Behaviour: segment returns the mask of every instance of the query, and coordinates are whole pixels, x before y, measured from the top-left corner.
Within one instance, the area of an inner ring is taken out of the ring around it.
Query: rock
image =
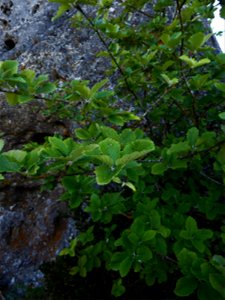
[[[69,240],[77,234],[74,220],[69,215],[69,211],[65,203],[55,201],[62,192],[60,186],[53,191],[39,192],[39,185],[32,182],[23,183],[22,181],[18,184],[20,178],[16,178],[10,177],[7,185],[1,189],[0,200],[0,287],[6,287],[18,284],[36,286],[41,284],[43,279],[43,275],[38,268],[43,262],[54,260],[54,259],[61,249],[69,245]]]

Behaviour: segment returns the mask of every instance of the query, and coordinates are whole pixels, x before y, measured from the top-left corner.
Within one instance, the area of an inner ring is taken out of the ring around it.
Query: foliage
[[[176,0],[174,12],[174,1],[167,0],[149,1],[132,1],[89,0],[83,1],[50,0],[60,4],[56,18],[72,7],[77,9],[72,19],[73,25],[88,26],[97,34],[105,49],[97,55],[108,57],[112,65],[105,76],[118,75],[113,92],[108,86],[108,78],[90,87],[89,82],[73,80],[61,86],[49,81],[46,75],[36,76],[32,70],[18,71],[18,64],[14,61],[0,62],[0,88],[6,93],[7,101],[13,105],[41,97],[46,103],[49,113],[56,113],[61,117],[73,119],[79,125],[72,137],[65,139],[59,136],[48,137],[43,145],[31,144],[20,150],[12,150],[0,153],[0,173],[18,172],[26,176],[42,180],[43,188],[50,188],[59,183],[65,188],[61,200],[66,201],[76,213],[82,212],[84,219],[80,233],[61,254],[74,257],[75,265],[71,266],[70,275],[78,274],[83,277],[96,268],[104,267],[107,271],[115,273],[111,294],[117,297],[125,292],[127,278],[134,272],[150,286],[167,281],[171,273],[178,278],[174,291],[177,296],[197,295],[199,300],[214,299],[225,299],[225,260],[224,255],[225,231],[224,217],[225,155],[225,87],[224,78],[225,54],[217,53],[210,45],[211,33],[207,33],[203,20],[213,18],[214,2],[209,0]],[[84,4],[94,5],[96,16],[89,16]],[[121,6],[114,14],[115,5]],[[0,139],[0,149],[5,143]]]

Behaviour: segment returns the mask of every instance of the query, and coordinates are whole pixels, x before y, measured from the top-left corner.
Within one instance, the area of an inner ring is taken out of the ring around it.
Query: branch
[[[138,100],[138,96],[136,94],[131,88],[122,69],[117,61],[115,57],[112,53],[103,37],[100,33],[96,28],[94,23],[93,22],[83,10],[80,6],[79,4],[74,7],[84,16],[84,18],[87,20],[91,27],[97,35],[104,46],[109,54],[112,60],[115,64],[121,75],[123,76],[125,84],[129,92],[133,95],[136,100]]]

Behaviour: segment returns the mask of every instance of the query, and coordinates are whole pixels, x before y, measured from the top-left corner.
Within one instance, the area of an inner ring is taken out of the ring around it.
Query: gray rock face
[[[8,286],[25,285],[35,286],[42,283],[43,275],[38,268],[44,262],[52,260],[63,247],[68,246],[69,240],[77,234],[73,219],[69,215],[67,205],[57,201],[61,192],[60,188],[40,194],[39,186],[32,183],[24,182],[20,177],[10,177],[0,184],[0,289]],[[94,51],[90,50],[93,46],[97,52],[96,42],[91,42],[97,38],[87,31],[78,33],[71,28],[67,16],[52,24],[51,20],[56,10],[56,5],[40,0],[11,0],[0,1],[0,60],[17,59],[23,67],[33,69],[40,73],[50,74],[50,78],[55,79],[62,78],[69,79],[78,77],[99,79],[95,76],[96,67],[101,65],[100,60],[94,60]],[[29,141],[44,142],[44,137],[58,133],[65,136],[65,131],[69,129],[59,120],[52,118],[46,118],[38,112],[44,106],[40,100],[21,106],[11,107],[1,97],[0,102],[1,107],[0,114],[0,130],[6,143],[5,149],[20,148],[25,143]],[[99,78],[103,75],[99,70]]]
[[[52,79],[62,78],[67,79],[78,78],[99,80],[103,75],[105,69],[103,59],[95,59],[95,54],[101,47],[98,39],[92,31],[86,30],[81,31],[71,27],[68,16],[63,17],[52,23],[50,19],[54,16],[57,6],[45,0],[25,0],[21,2],[21,0],[5,0],[0,7],[0,30],[2,33],[0,37],[0,60],[11,59],[16,59],[26,68],[31,68],[41,73],[49,74]]]

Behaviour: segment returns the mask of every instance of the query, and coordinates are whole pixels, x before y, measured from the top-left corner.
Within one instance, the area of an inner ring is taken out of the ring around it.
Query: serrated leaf
[[[172,86],[178,83],[179,82],[178,78],[174,78],[170,79],[166,74],[161,74],[161,75],[165,81],[166,81],[169,86]]]
[[[180,142],[176,144],[172,144],[170,148],[167,150],[167,154],[169,155],[173,154],[182,153],[190,150],[191,149],[189,143],[185,141],[186,142]]]
[[[48,140],[52,147],[58,150],[64,155],[65,155],[65,156],[69,154],[68,148],[66,144],[65,145],[64,141],[56,137],[48,137]]]
[[[104,185],[110,183],[113,178],[116,174],[116,172],[110,167],[106,165],[104,165],[96,167],[95,171],[97,184],[102,185]]]
[[[119,136],[115,129],[105,126],[101,126],[100,129],[102,133],[105,136],[103,137],[110,138],[111,138],[117,141],[119,140]]]
[[[19,171],[20,167],[20,165],[19,164],[14,162],[10,162],[8,158],[6,156],[2,155],[0,155],[0,172],[15,172]]]
[[[119,142],[115,141],[115,140],[110,138],[106,138],[106,139],[100,142],[99,145],[100,149],[102,152],[104,154],[110,157],[113,161],[114,162],[119,158],[120,154],[120,146]]]
[[[183,56],[178,57],[185,62],[192,68],[194,68],[202,66],[211,62],[208,58],[201,59],[200,61],[196,61],[196,60],[185,55],[181,55]]]
[[[174,291],[177,296],[188,296],[192,294],[195,290],[197,288],[198,284],[196,279],[192,277],[191,277],[186,276],[181,278],[177,281],[175,291]]]
[[[94,155],[96,156],[92,156],[97,159],[103,163],[109,166],[113,166],[113,162],[112,158],[107,155]]]
[[[25,158],[27,154],[27,152],[22,150],[10,150],[6,152],[5,151],[4,155],[11,159],[15,160],[16,162],[21,163]]]
[[[75,134],[77,138],[84,140],[88,140],[91,139],[91,136],[89,132],[87,132],[89,131],[81,128],[79,128],[75,130]]]
[[[130,154],[134,152],[142,152],[142,151],[146,153],[153,151],[155,149],[155,145],[154,145],[153,141],[145,139],[139,139],[137,140],[132,142],[126,145],[123,151],[124,154]]]
[[[132,152],[134,153],[124,155],[120,158],[116,160],[116,165],[119,166],[124,166],[130,162],[142,157],[149,153],[149,151],[141,151],[139,152]]]

